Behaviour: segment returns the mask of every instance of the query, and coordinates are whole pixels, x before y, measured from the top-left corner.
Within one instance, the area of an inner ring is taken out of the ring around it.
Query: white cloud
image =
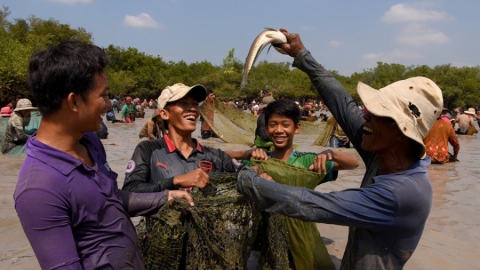
[[[383,21],[389,23],[415,22],[439,21],[443,21],[452,19],[452,17],[446,13],[432,10],[427,10],[423,8],[416,8],[412,6],[402,4],[398,4],[391,7],[390,10],[385,13],[382,18]]]
[[[345,45],[345,43],[341,41],[336,40],[332,40],[329,42],[329,46],[333,48],[341,47],[341,46]]]
[[[362,56],[362,60],[369,62],[398,62],[399,60],[410,59],[418,59],[423,58],[423,55],[419,53],[413,51],[396,49],[395,50],[388,52],[369,53]]]
[[[67,4],[83,3],[86,4],[90,3],[94,0],[52,0],[50,1],[57,2]]]
[[[304,25],[300,27],[300,30],[305,31],[309,31],[313,29],[313,27],[308,25]]]
[[[145,13],[141,13],[140,15],[136,16],[126,15],[124,20],[124,24],[132,27],[139,28],[163,28],[163,25],[158,23],[153,19],[152,20],[151,16]]]
[[[444,44],[450,42],[450,39],[444,34],[438,30],[434,30],[429,28],[424,25],[418,24],[409,24],[402,29],[400,33],[396,36],[395,40],[399,43],[409,45],[419,46],[429,44]]]
[[[372,53],[366,54],[362,56],[362,59],[367,60],[374,60],[379,59],[385,54],[382,52],[378,53]]]

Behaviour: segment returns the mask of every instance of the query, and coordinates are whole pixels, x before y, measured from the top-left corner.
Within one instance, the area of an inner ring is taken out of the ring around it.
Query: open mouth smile
[[[194,115],[188,115],[184,117],[186,119],[190,121],[196,121],[196,116]]]
[[[371,129],[365,126],[364,125],[363,130],[366,132],[363,134],[367,135],[371,135],[374,131]]]

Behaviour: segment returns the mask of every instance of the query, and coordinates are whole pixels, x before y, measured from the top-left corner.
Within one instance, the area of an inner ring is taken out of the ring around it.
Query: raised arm
[[[378,156],[374,153],[363,150],[361,146],[364,122],[363,113],[351,96],[338,80],[314,59],[310,53],[303,45],[298,34],[289,33],[284,29],[280,29],[287,36],[287,43],[279,45],[285,52],[294,58],[293,66],[296,67],[306,73],[326,105],[347,136],[350,140],[366,165],[367,169],[362,181],[361,186],[366,186],[372,183],[373,179],[377,172],[376,164],[378,164]]]
[[[347,136],[352,142],[356,149],[363,158],[364,151],[360,148],[362,131],[364,122],[363,113],[351,96],[341,83],[329,72],[315,60],[308,50],[304,46],[298,34],[290,33],[286,29],[281,29],[287,38],[288,43],[279,45],[285,52],[294,58],[293,66],[305,72],[309,77],[326,105]]]

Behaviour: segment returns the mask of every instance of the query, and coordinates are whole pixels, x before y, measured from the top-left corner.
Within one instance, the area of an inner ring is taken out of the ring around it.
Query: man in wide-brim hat
[[[455,121],[458,125],[458,127],[456,131],[457,134],[463,134],[463,135],[467,134],[469,127],[475,128],[473,118],[474,120],[475,111],[473,108],[469,108],[471,109],[466,110],[461,114],[456,117]]]
[[[277,45],[289,55],[294,57],[293,66],[306,73],[329,109],[365,163],[365,172],[361,188],[351,189],[328,193],[282,185],[259,176],[253,168],[245,168],[240,171],[238,178],[238,190],[245,195],[261,203],[266,212],[276,212],[305,221],[318,222],[341,225],[350,227],[348,241],[340,269],[402,269],[418,245],[432,204],[432,188],[427,169],[431,162],[430,158],[425,155],[425,147],[423,140],[441,112],[443,103],[442,91],[432,80],[422,77],[416,77],[396,82],[378,90],[359,82],[357,89],[359,95],[366,108],[365,112],[359,109],[358,105],[349,93],[334,76],[318,63],[304,46],[298,34],[289,33],[284,29],[279,30],[286,36],[287,43]],[[317,158],[312,162],[316,165],[325,161],[327,157]]]
[[[32,110],[37,110],[37,108],[32,106],[31,100],[27,99],[20,99],[17,103],[16,107],[13,112],[8,122],[3,144],[1,149],[3,154],[7,153],[16,146],[19,145],[25,144],[28,139],[31,135],[26,134],[24,130],[25,126],[27,125],[26,120],[30,115]]]

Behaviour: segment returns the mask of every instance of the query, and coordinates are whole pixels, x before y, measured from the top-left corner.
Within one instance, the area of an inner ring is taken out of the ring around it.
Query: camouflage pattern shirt
[[[16,146],[20,144],[25,144],[30,136],[25,133],[24,128],[27,124],[25,120],[20,113],[16,112],[11,116],[8,122],[2,147],[2,153],[4,154],[6,153]]]

